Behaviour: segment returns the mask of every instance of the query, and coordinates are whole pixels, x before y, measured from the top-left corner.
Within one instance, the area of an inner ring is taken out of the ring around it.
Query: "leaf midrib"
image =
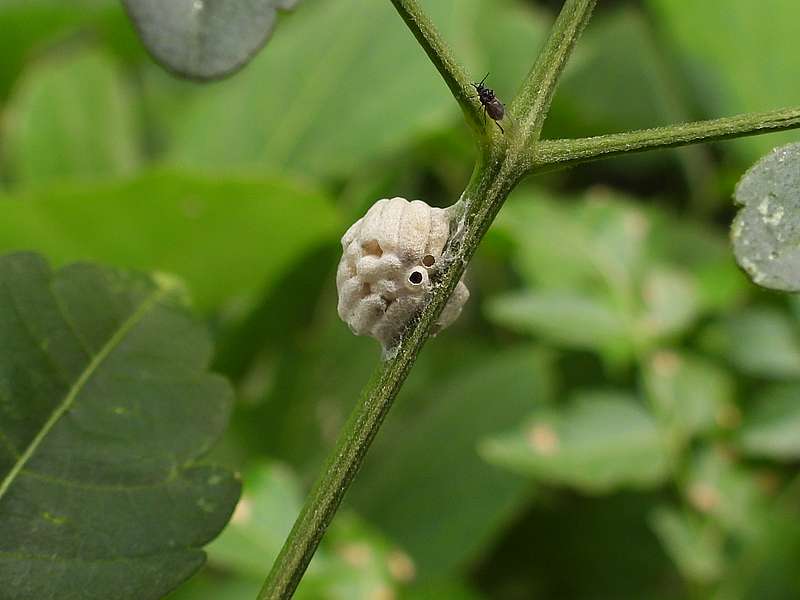
[[[0,485],[0,501],[5,495],[51,430],[73,405],[77,397],[102,364],[149,310],[162,298],[166,291],[162,288],[154,291],[126,320],[93,357],[71,387],[61,403],[54,410],[50,416],[19,458]]]

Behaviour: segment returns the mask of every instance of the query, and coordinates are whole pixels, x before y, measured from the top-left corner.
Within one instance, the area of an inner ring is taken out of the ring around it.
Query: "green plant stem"
[[[561,74],[577,40],[590,19],[596,0],[578,0],[565,2],[545,45],[510,106],[510,112],[514,120],[512,148],[522,154],[537,143]]]
[[[578,163],[630,153],[715,141],[791,129],[800,128],[800,107],[767,112],[747,114],[717,119],[587,138],[539,141],[528,155],[527,169],[532,172],[543,172]]]
[[[390,0],[441,75],[456,100],[461,107],[470,126],[476,131],[483,131],[483,119],[482,108],[477,99],[476,93],[466,72],[454,58],[449,47],[444,41],[435,26],[416,0]]]
[[[291,597],[345,494],[360,467],[369,447],[439,316],[500,207],[523,173],[516,170],[521,158],[509,150],[508,136],[493,136],[489,144],[481,143],[482,151],[472,177],[461,199],[462,215],[445,252],[442,271],[434,291],[419,316],[410,323],[392,356],[380,366],[362,394],[312,490],[261,590],[257,600],[286,600]],[[534,115],[534,110],[546,111],[560,72],[596,0],[567,0],[545,47],[554,62],[551,66],[539,60],[533,71],[536,88],[523,87],[537,102],[536,109],[517,104],[530,123],[544,122],[544,115]],[[462,107],[475,106],[473,100],[463,95],[467,80],[418,4],[410,0],[391,0],[437,66]],[[469,119],[475,118],[470,109],[465,108]]]

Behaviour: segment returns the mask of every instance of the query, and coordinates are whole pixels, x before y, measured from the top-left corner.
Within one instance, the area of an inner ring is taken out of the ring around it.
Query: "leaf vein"
[[[125,338],[128,334],[165,293],[165,289],[157,289],[135,310],[93,358],[69,390],[63,401],[58,404],[48,419],[17,461],[0,485],[0,501],[4,497],[22,470],[55,425],[72,406],[77,397],[101,365]],[[33,337],[33,333],[29,330],[28,334]]]
[[[110,484],[96,484],[69,480],[55,477],[26,469],[22,469],[19,474],[57,485],[92,491],[128,491],[160,487],[169,484],[178,479],[178,471],[173,472],[166,478],[155,481],[132,485]]]

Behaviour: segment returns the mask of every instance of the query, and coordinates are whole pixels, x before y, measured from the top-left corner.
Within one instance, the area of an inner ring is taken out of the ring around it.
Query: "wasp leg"
[[[503,128],[498,121],[494,121],[495,123],[504,135],[504,130]]]

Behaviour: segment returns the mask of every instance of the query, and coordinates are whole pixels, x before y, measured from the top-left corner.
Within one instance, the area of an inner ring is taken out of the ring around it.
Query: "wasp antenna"
[[[488,77],[490,73],[488,71],[487,73],[484,77],[480,82],[479,85],[481,85],[485,82]]]

